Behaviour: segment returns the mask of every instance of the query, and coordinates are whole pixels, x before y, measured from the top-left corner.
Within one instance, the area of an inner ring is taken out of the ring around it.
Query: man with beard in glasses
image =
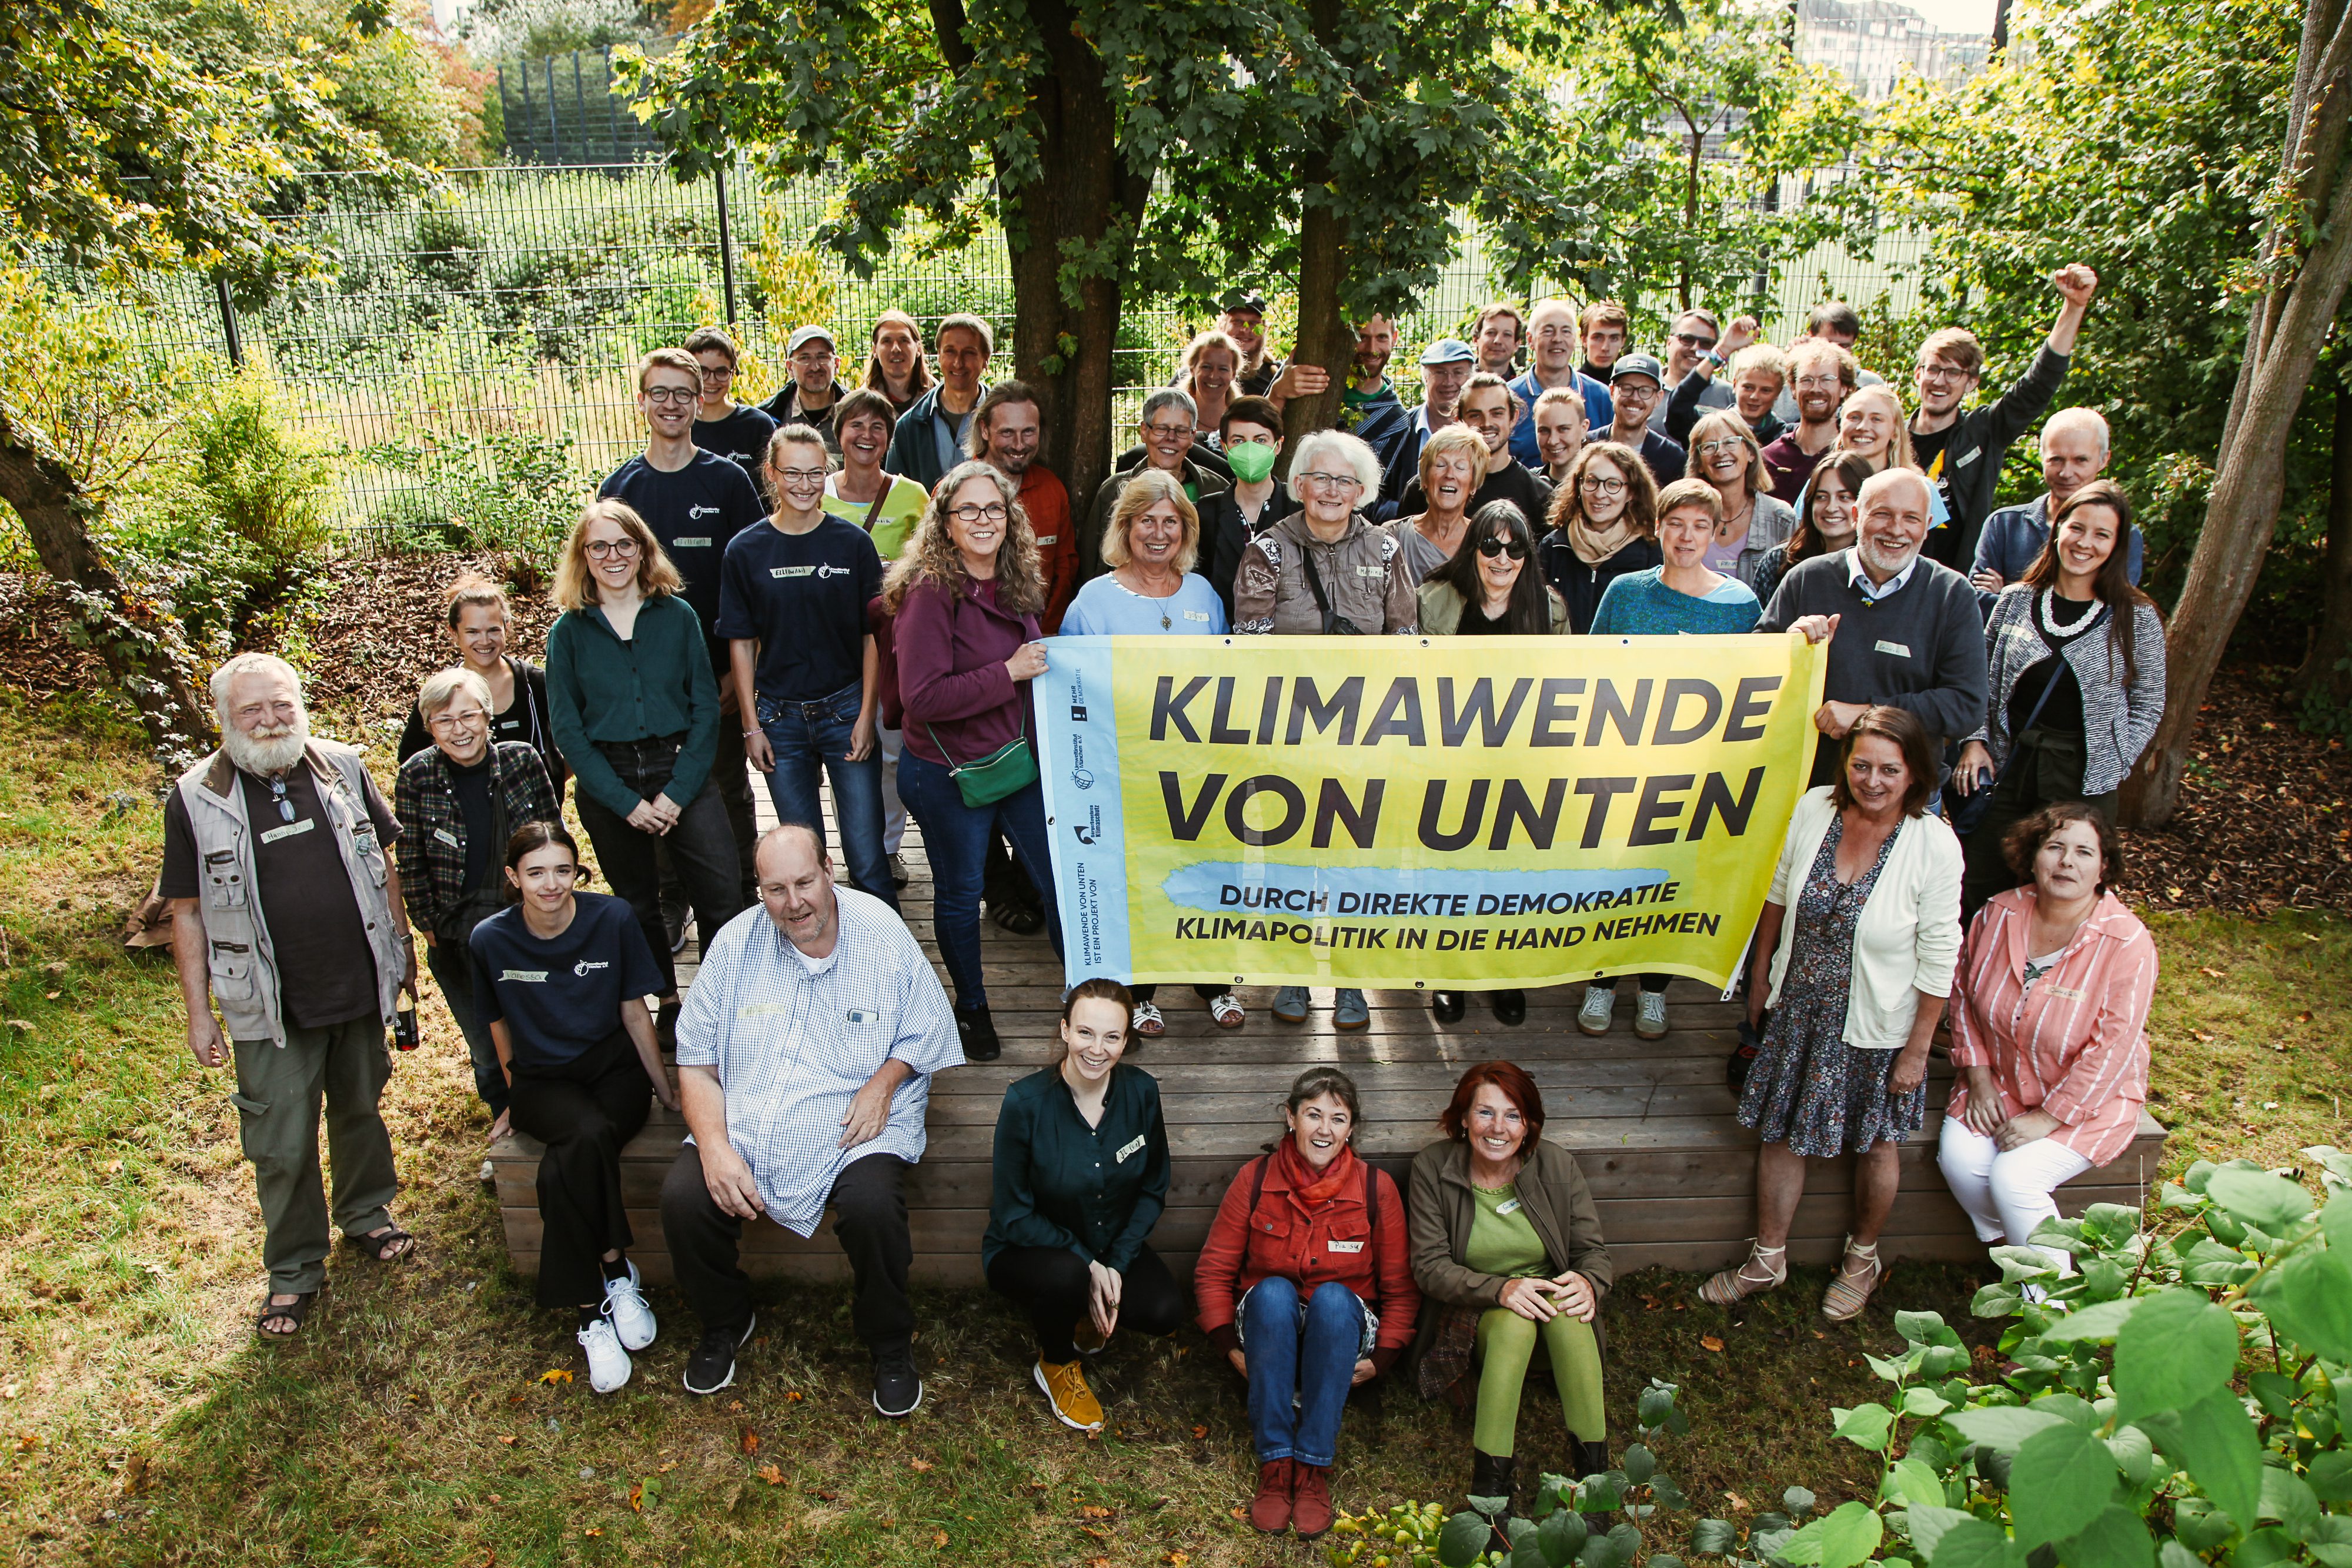
[[[318,1122],[323,1099],[333,1162],[332,1222],[362,1258],[385,1264],[409,1253],[415,1242],[389,1213],[397,1188],[393,1151],[377,1105],[391,1068],[385,1039],[402,990],[415,998],[415,957],[389,850],[399,826],[353,747],[310,737],[298,675],[282,659],[246,653],[224,664],[210,681],[223,744],[181,777],[166,805],[162,894],[172,909],[173,949],[186,1007],[188,1045],[199,1068],[217,1068],[234,1053],[242,1147],[255,1168],[269,1282],[256,1331],[275,1341],[295,1336],[323,1282],[331,1217],[321,1186]]]

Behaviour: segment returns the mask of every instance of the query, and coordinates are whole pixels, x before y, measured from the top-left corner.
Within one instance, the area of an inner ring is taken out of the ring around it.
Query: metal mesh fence
[[[807,245],[832,193],[814,183],[763,184],[748,169],[682,184],[648,162],[481,169],[453,173],[444,193],[405,206],[368,206],[338,198],[331,177],[303,224],[341,258],[332,277],[289,288],[260,310],[237,313],[207,278],[167,278],[149,303],[119,307],[125,329],[157,355],[231,355],[268,367],[299,419],[345,451],[343,533],[352,547],[373,549],[440,533],[456,490],[529,475],[590,483],[642,445],[628,370],[646,349],[676,343],[696,325],[730,323],[746,351],[736,395],[757,402],[781,385],[783,340],[797,323],[826,321],[838,334],[852,381],[876,316],[894,306],[929,324],[956,310],[989,318],[1005,356],[1013,325],[1011,276],[1000,233],[952,248],[920,230],[903,235],[872,277],[858,279]],[[1908,309],[1910,288],[1890,281],[1894,254],[1862,262],[1830,248],[1783,270],[1776,337],[1827,293],[1866,303],[1891,288],[1895,310]],[[1206,318],[1145,301],[1126,312],[1116,350],[1123,417],[1171,373],[1177,349]],[[1398,364],[1412,377],[1410,345],[1459,330],[1494,287],[1473,230],[1422,308],[1400,319]],[[1269,335],[1283,342],[1284,303],[1277,301]]]

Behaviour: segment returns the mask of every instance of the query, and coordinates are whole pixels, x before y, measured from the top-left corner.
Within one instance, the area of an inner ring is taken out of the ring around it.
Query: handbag
[[[2014,730],[2010,755],[1981,786],[1955,800],[1948,800],[1948,821],[1957,835],[1964,839],[1977,830],[1989,811],[1993,790],[2001,776],[2017,758],[2020,739],[2032,728],[2056,685],[2054,675],[2046,682],[2023,723]],[[2078,636],[2095,631],[2106,613],[2106,607],[2102,605],[2094,622]],[[2063,662],[2063,648],[2052,649],[2052,657]],[[1958,793],[1948,789],[1948,796]]]
[[[1039,779],[1040,776],[1034,755],[1025,738],[1025,713],[1022,721],[1023,734],[986,757],[969,763],[957,763],[929,725],[925,728],[950,765],[950,774],[967,808],[976,809],[995,804]]]
[[[1300,559],[1310,591],[1322,615],[1322,634],[1362,635],[1362,632],[1349,618],[1335,614],[1310,551],[1302,546]]]

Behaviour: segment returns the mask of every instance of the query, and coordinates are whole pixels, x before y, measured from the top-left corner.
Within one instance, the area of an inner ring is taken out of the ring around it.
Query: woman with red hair
[[[1538,1342],[1546,1351],[1577,1453],[1578,1475],[1606,1472],[1608,1466],[1600,1347],[1593,1321],[1614,1276],[1589,1187],[1572,1155],[1540,1137],[1545,1117],[1538,1089],[1525,1070],[1499,1060],[1473,1066],[1463,1075],[1438,1124],[1445,1136],[1416,1155],[1409,1182],[1408,1219],[1414,1281],[1437,1311],[1423,1315],[1417,1352],[1421,1393],[1431,1399],[1451,1391],[1475,1362],[1478,1366],[1471,1496],[1509,1496],[1513,1489],[1515,1432],[1526,1378]]]

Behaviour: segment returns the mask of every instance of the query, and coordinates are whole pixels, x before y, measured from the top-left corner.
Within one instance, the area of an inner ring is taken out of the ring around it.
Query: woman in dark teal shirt
[[[656,847],[665,847],[696,914],[700,940],[707,946],[744,904],[734,838],[710,773],[718,755],[720,702],[699,620],[682,596],[683,580],[646,524],[625,502],[601,499],[586,507],[566,543],[554,593],[564,611],[549,632],[546,676],[551,729],[578,784],[578,810],[605,878],[635,911],[661,970],[663,1005],[658,1029],[666,1046],[674,1036],[678,995],[660,905]]]
[[[1157,1082],[1149,1073],[1120,1062],[1129,1038],[1133,999],[1126,986],[1100,977],[1081,982],[1066,998],[1060,1029],[1064,1051],[1055,1065],[1026,1076],[1008,1088],[996,1125],[990,1221],[982,1244],[989,1285],[1027,1309],[1040,1348],[1033,1376],[1064,1425],[1089,1433],[1102,1428],[1103,1413],[1084,1375],[1080,1354],[1098,1352],[1117,1326],[1160,1336],[1173,1332],[1185,1317],[1185,1296],[1166,1264],[1144,1241],[1164,1208],[1171,1168]]]

